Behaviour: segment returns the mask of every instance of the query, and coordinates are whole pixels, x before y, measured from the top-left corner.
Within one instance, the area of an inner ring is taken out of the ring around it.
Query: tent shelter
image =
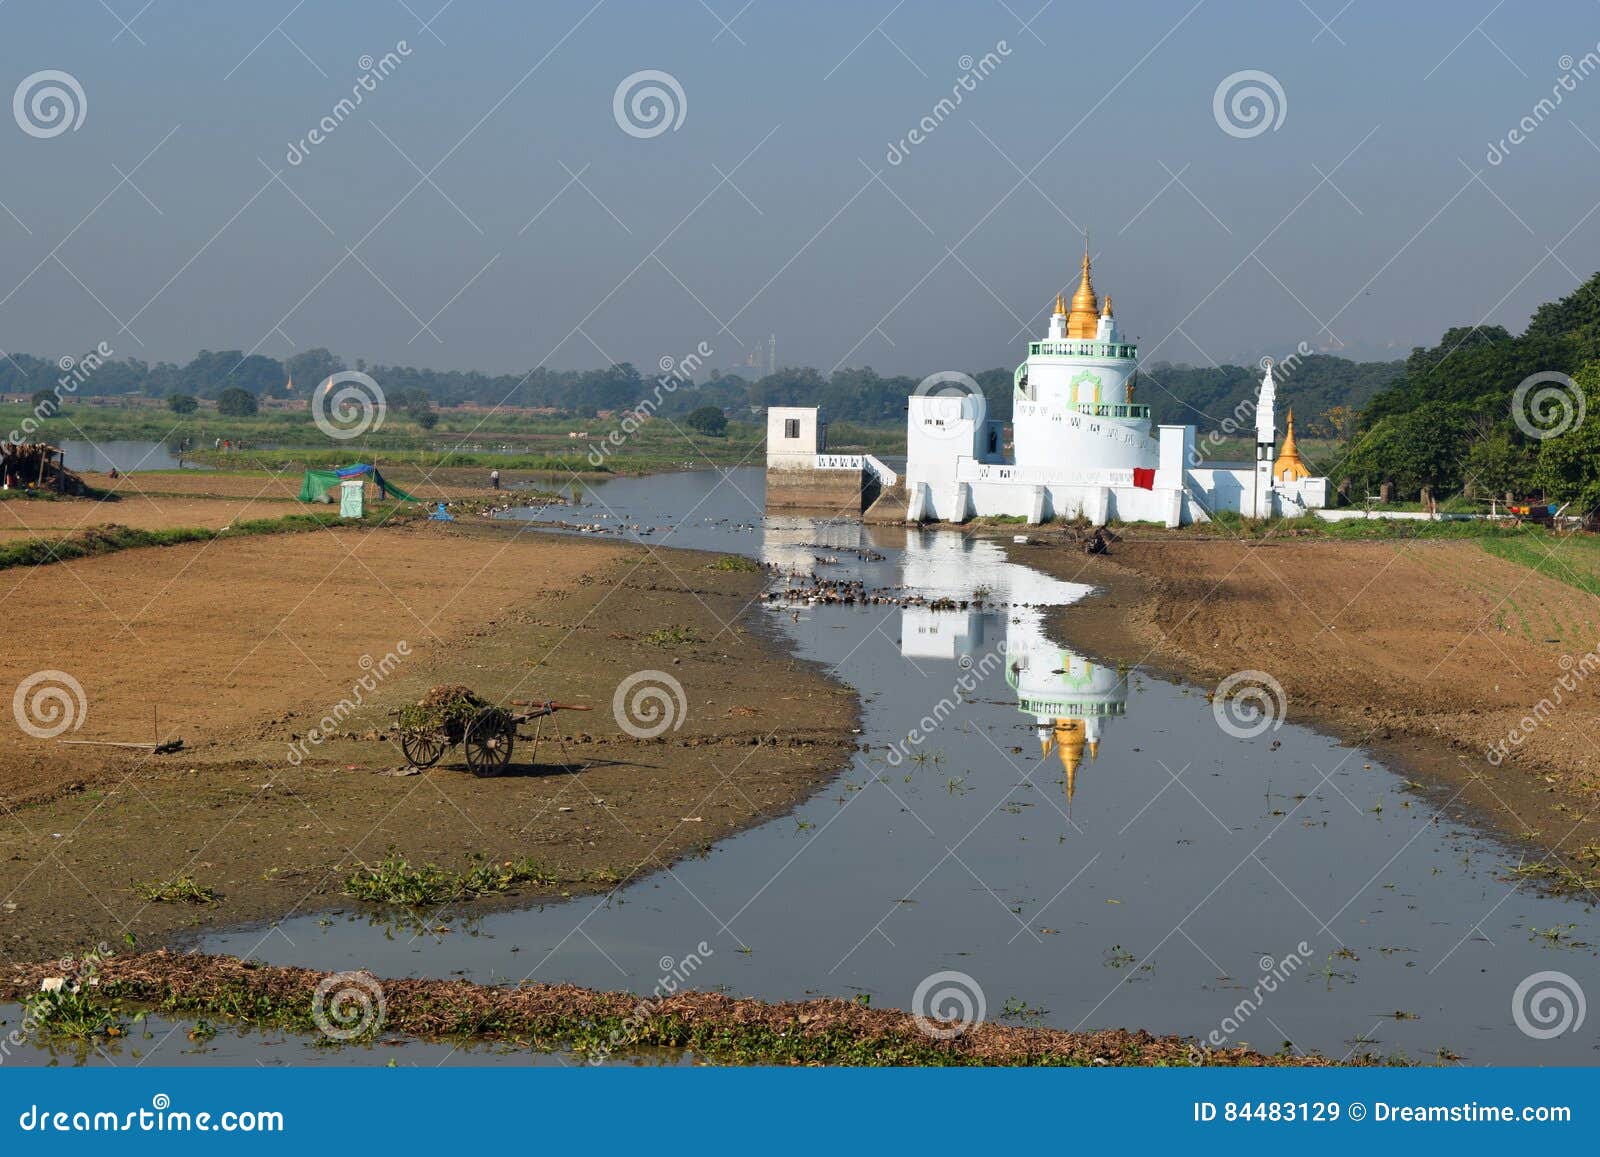
[[[357,464],[330,470],[305,470],[299,500],[303,502],[331,502],[335,498],[329,494],[347,480],[369,481],[377,486],[380,498],[392,497],[404,501],[417,502],[421,500],[386,481],[374,465],[367,464]]]

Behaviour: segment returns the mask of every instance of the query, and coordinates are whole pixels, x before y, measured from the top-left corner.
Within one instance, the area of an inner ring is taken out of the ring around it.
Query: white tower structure
[[[1268,358],[1263,361],[1265,373],[1259,389],[1256,412],[1256,449],[1254,476],[1255,480],[1252,509],[1249,513],[1257,517],[1271,515],[1271,494],[1274,480],[1273,475],[1275,436],[1275,388],[1272,359]]]
[[[1102,303],[1095,291],[1086,237],[1080,284],[1069,305],[1058,293],[1045,340],[1029,343],[1029,356],[1014,374],[1013,419],[1016,466],[1030,470],[1088,472],[1156,466],[1158,453],[1147,406],[1135,404],[1132,398],[1138,348],[1122,339],[1108,294]]]

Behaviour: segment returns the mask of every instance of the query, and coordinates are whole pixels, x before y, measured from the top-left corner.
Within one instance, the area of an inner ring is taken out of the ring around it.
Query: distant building
[[[1209,519],[1214,512],[1231,511],[1253,517],[1300,514],[1327,505],[1327,479],[1314,477],[1295,446],[1291,421],[1281,454],[1275,455],[1275,385],[1269,361],[1256,402],[1257,447],[1255,463],[1200,463],[1193,425],[1152,425],[1149,406],[1136,402],[1137,347],[1122,335],[1109,296],[1097,296],[1086,246],[1079,285],[1069,304],[1058,293],[1045,337],[1029,343],[1028,356],[1013,375],[1013,454],[1005,454],[1002,424],[987,418],[985,398],[970,385],[954,392],[936,387],[908,398],[907,461],[903,481],[885,479],[872,517],[883,517],[885,502],[904,499],[896,519],[961,522],[975,516],[1021,516],[1031,523],[1081,516],[1098,526],[1112,520],[1157,522],[1170,527]],[[813,469],[841,468],[826,455],[823,424],[813,408],[785,407],[768,411],[768,471],[785,470],[783,492],[792,500],[807,453]],[[791,430],[817,431],[813,443],[788,436]]]

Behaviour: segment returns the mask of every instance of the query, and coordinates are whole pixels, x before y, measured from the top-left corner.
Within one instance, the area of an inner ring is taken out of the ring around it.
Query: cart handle
[[[547,701],[521,700],[510,700],[511,705],[527,707],[547,707],[553,710],[574,710],[587,711],[592,709],[589,705],[570,704]]]

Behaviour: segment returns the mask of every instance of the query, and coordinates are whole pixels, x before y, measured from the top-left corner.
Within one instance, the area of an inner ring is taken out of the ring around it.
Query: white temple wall
[[[1054,469],[1058,474],[1139,466],[1153,469],[1157,464],[1157,444],[1148,431],[1148,422],[1098,417],[1065,409],[1060,406],[1019,400],[1014,403],[1013,425],[1016,465]]]

